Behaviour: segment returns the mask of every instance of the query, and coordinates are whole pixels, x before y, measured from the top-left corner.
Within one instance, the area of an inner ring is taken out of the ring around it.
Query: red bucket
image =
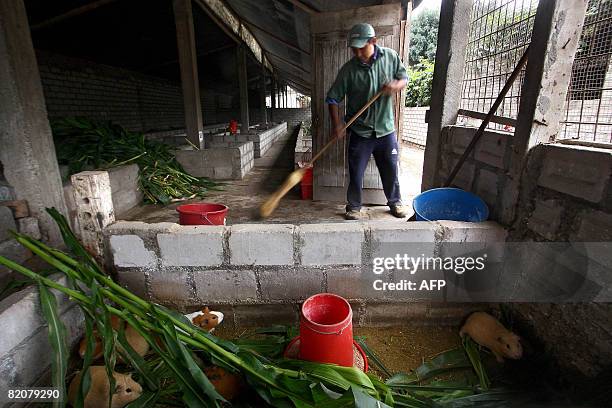
[[[307,168],[301,181],[301,196],[302,200],[312,200],[313,196],[313,168]]]
[[[352,310],[350,304],[340,296],[328,293],[321,293],[307,299],[302,306],[300,325],[300,339],[299,358],[305,360],[326,363],[332,363],[343,366],[352,367],[354,364],[352,322]]]
[[[228,211],[228,207],[222,204],[206,203],[198,203],[194,204],[187,204],[178,206],[176,210],[179,212],[179,223],[182,225],[225,225],[226,219],[226,215]]]

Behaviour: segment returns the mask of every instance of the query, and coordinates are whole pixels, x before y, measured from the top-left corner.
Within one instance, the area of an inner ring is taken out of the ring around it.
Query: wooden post
[[[248,96],[248,79],[247,75],[246,52],[245,48],[242,44],[237,47],[237,56],[238,78],[240,93],[240,106],[241,128],[241,133],[247,133],[249,128],[249,114],[248,107],[249,109]]]
[[[183,97],[187,137],[190,142],[202,149],[204,148],[203,129],[203,123],[201,109],[195,40],[191,0],[174,0],[173,4],[174,8],[175,21],[177,36],[177,41]]]
[[[266,98],[266,72],[265,67],[262,63],[261,68],[262,70],[261,75],[261,85],[260,96],[261,116],[262,124],[267,125],[268,121],[267,119]]]

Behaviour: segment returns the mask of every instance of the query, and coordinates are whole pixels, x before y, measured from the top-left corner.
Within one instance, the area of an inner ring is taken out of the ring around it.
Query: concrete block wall
[[[119,283],[143,297],[189,312],[207,303],[237,319],[247,319],[264,310],[272,310],[268,323],[296,315],[297,304],[313,294],[330,291],[346,297],[354,306],[356,321],[362,324],[404,324],[407,315],[386,314],[390,308],[401,308],[426,320],[432,312],[447,316],[456,325],[466,310],[466,305],[454,303],[430,305],[453,300],[438,293],[414,295],[407,293],[401,296],[372,290],[373,272],[362,269],[380,249],[383,242],[427,242],[432,251],[439,251],[443,242],[453,241],[503,242],[507,233],[496,223],[413,222],[402,224],[380,222],[294,225],[290,224],[241,224],[229,226],[182,226],[171,223],[151,223],[119,221],[105,229],[106,240]],[[418,306],[397,306],[398,302],[423,302]],[[432,311],[437,307],[446,308],[447,313]],[[454,236],[449,229],[457,230]]]
[[[205,177],[218,180],[241,179],[251,170],[254,165],[255,152],[253,142],[239,142],[235,141],[235,136],[225,136],[221,135],[222,140],[227,140],[231,137],[233,141],[220,141],[216,143],[210,143],[206,149],[198,150],[175,150],[175,156],[177,160],[187,172],[196,177]]]
[[[522,176],[522,188],[516,220],[510,229],[509,240],[533,242],[565,242],[570,244],[560,253],[556,254],[555,264],[548,268],[570,268],[573,261],[587,262],[595,284],[607,289],[607,299],[612,295],[612,265],[609,250],[612,239],[612,150],[556,144],[535,146],[529,153],[526,170]],[[578,387],[593,384],[593,379],[608,372],[612,362],[612,303],[588,302],[565,304],[511,304],[510,309],[522,330],[539,345],[539,352],[553,357],[556,362],[554,369],[564,373]],[[590,244],[590,250],[584,251],[583,242],[600,244]],[[539,254],[534,253],[524,258],[535,259]]]
[[[404,115],[402,137],[403,140],[416,145],[424,147],[426,144],[428,125],[425,121],[427,112],[430,108],[428,107],[408,107],[404,108]]]
[[[506,174],[509,164],[510,148],[512,133],[493,131],[485,131],[485,133],[465,162],[451,185],[472,192],[482,198],[488,206],[490,211],[490,219],[498,221],[502,210],[502,198],[507,179]],[[458,126],[443,127],[442,134],[442,144],[441,165],[436,176],[439,186],[444,182],[478,129]]]
[[[0,346],[0,393],[6,396],[8,389],[28,387],[38,384],[48,384],[47,378],[49,374],[52,355],[48,337],[48,328],[41,311],[37,286],[32,286],[1,300],[0,305],[0,329],[3,334],[3,340]],[[78,342],[84,331],[84,317],[79,307],[65,296],[54,290],[61,318],[67,329],[68,347],[72,350]],[[67,280],[59,273],[50,277],[63,285],[67,285]]]
[[[310,135],[306,136],[303,128],[299,129],[297,138],[296,142],[296,146],[294,150],[294,168],[298,168],[300,163],[309,162],[312,158],[312,136]]]
[[[267,109],[268,121],[277,123],[280,122],[287,122],[289,131],[291,131],[301,122],[311,121],[311,107],[306,108],[279,108],[273,109],[269,108]],[[252,123],[261,123],[262,119],[261,110],[257,108],[250,108],[250,119]]]

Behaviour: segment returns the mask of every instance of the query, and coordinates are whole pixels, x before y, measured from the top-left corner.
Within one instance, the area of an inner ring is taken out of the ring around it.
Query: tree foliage
[[[409,68],[406,98],[406,107],[429,106],[431,97],[434,68],[434,64],[431,60],[423,59],[419,63]]]
[[[427,59],[431,61],[435,61],[435,55],[436,51],[440,9],[426,9],[412,20],[410,32],[410,43],[409,62],[411,66],[417,64],[423,59]]]

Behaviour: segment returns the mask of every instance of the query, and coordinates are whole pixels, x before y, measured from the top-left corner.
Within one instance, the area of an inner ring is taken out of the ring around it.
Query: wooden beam
[[[490,118],[490,122],[515,127],[516,129],[517,124],[517,120],[515,119],[494,115]],[[481,112],[463,109],[459,109],[458,114],[468,117],[476,119],[483,120],[487,117],[487,114]]]
[[[230,48],[234,48],[236,46],[235,42],[230,44],[228,44],[208,50],[204,52],[197,53],[197,58],[204,56],[213,54]],[[172,60],[166,61],[145,67],[144,66],[143,70],[148,70],[161,67],[172,64],[178,63],[179,61],[177,58]]]
[[[262,32],[275,40],[292,49],[299,52],[310,56],[311,53],[300,48],[294,45],[279,37],[275,34],[263,28],[252,22],[244,20],[245,24],[257,30]]]
[[[320,11],[298,0],[286,0],[288,1],[295,6],[305,11],[310,14],[315,14],[320,13]]]
[[[240,92],[240,104],[241,126],[241,133],[247,133],[249,128],[249,114],[248,91],[247,66],[245,45],[240,45],[237,50],[237,57],[238,77]]]
[[[53,17],[31,26],[31,30],[34,31],[42,29],[58,23],[63,21],[94,10],[100,7],[116,1],[118,0],[99,0],[93,2],[71,10],[62,14]]]
[[[264,56],[263,50],[256,38],[246,26],[241,21],[239,16],[229,7],[225,4],[223,0],[194,0],[197,5],[201,7],[230,38],[239,43],[245,43],[251,51],[256,61],[265,65],[269,69],[273,69]]]
[[[262,115],[262,121],[263,125],[268,123],[267,117],[266,100],[266,75],[265,68],[262,64],[261,68],[262,72],[261,73],[261,81],[260,86],[261,84],[260,95],[260,107]]]
[[[203,129],[203,124],[199,88],[200,90],[198,75],[195,41],[191,0],[174,0],[173,3],[177,36],[177,40],[183,97],[187,137],[190,142],[202,149],[204,148]]]

